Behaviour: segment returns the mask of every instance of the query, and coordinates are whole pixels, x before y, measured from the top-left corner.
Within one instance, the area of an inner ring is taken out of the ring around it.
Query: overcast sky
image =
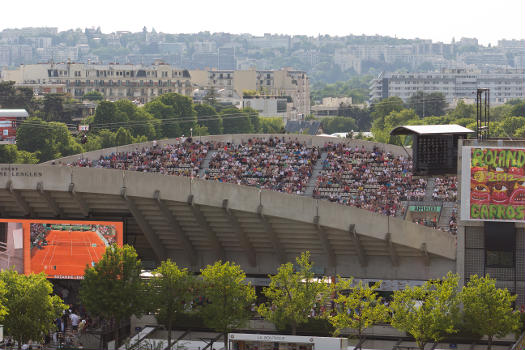
[[[179,33],[193,33],[201,31],[239,33],[249,33],[260,36],[264,33],[316,35],[320,34],[341,35],[356,34],[396,36],[400,38],[422,38],[449,43],[454,36],[458,40],[462,37],[477,37],[482,44],[495,43],[500,39],[523,39],[525,35],[525,0],[337,0],[242,0],[125,0],[90,0],[86,1],[56,0],[28,0],[22,1],[2,0],[0,4],[2,15],[0,29],[43,26],[57,27],[61,30],[100,26],[104,33],[120,30],[139,31],[145,26],[150,30],[154,27],[158,32]]]

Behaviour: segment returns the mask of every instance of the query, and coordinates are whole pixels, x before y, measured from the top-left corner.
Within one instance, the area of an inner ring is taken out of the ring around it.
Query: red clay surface
[[[86,266],[99,261],[105,251],[106,247],[103,241],[99,238],[95,232],[87,231],[59,231],[51,230],[45,239],[50,243],[42,249],[35,247],[31,249],[31,268],[32,272],[37,273],[43,272],[50,278],[82,279]],[[84,243],[88,246],[75,246],[74,243]],[[60,245],[53,244],[60,241]]]

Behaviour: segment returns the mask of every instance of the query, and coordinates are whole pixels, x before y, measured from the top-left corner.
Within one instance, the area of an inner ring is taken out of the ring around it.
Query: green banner
[[[408,207],[409,211],[418,212],[435,212],[439,213],[441,210],[441,206],[415,206],[413,205]]]

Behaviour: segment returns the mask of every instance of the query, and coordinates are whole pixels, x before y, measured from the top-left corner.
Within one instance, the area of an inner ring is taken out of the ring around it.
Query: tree
[[[248,114],[253,130],[252,132],[257,133],[261,132],[260,131],[260,126],[261,128],[259,114],[256,110],[248,107],[243,109],[243,112]]]
[[[81,153],[83,150],[70,133],[66,125],[58,122],[46,122],[38,118],[33,117],[25,120],[17,130],[17,144],[18,150],[34,152],[40,161],[45,161],[58,158],[64,156]]]
[[[404,109],[400,111],[394,111],[389,114],[381,119],[377,119],[373,122],[371,131],[372,130],[374,138],[377,142],[386,143],[391,143],[400,144],[400,138],[391,138],[390,133],[392,129],[398,126],[403,125],[414,123],[416,124],[420,123],[419,117],[415,113],[412,109]]]
[[[520,321],[519,312],[513,310],[512,303],[516,300],[516,295],[512,296],[507,289],[502,289],[496,288],[495,279],[491,279],[490,276],[480,277],[472,275],[462,291],[461,296],[463,304],[463,312],[464,326],[470,331],[481,336],[487,335],[488,339],[488,350],[490,350],[494,337],[502,337],[513,331],[517,331],[520,326]]]
[[[326,301],[329,294],[329,286],[322,281],[317,281],[314,277],[313,264],[310,260],[310,253],[306,251],[296,258],[296,270],[294,273],[294,265],[290,262],[280,266],[276,275],[270,277],[270,287],[264,288],[263,293],[269,301],[260,305],[258,311],[263,317],[275,324],[277,328],[284,328],[291,325],[292,334],[295,335],[298,326],[308,321],[311,311],[316,305],[323,305]]]
[[[104,98],[103,94],[97,91],[91,91],[84,94],[83,98],[90,101],[100,101],[104,100]]]
[[[441,116],[445,114],[445,110],[448,104],[447,103],[444,95],[440,92],[436,92],[427,94],[423,91],[418,91],[410,97],[407,102],[407,106],[415,111],[417,115],[421,118],[428,116]]]
[[[512,101],[511,116],[518,116],[525,117],[525,101],[521,100],[513,100],[515,101]]]
[[[120,246],[113,244],[107,248],[101,259],[92,267],[86,265],[84,280],[81,281],[81,287],[79,293],[80,300],[88,312],[111,321],[114,327],[115,345],[119,346],[119,330],[120,322],[134,315],[140,316],[146,307],[145,287],[140,277],[141,269],[141,263],[134,248],[128,245]]]
[[[153,271],[153,276],[149,283],[149,288],[150,296],[158,321],[166,326],[168,331],[168,345],[167,349],[171,349],[171,345],[172,328],[177,316],[184,312],[190,304],[193,298],[192,289],[195,283],[193,276],[189,273],[187,269],[181,269],[173,262],[169,260],[162,262],[160,267]]]
[[[337,310],[337,314],[328,318],[330,322],[336,330],[337,335],[343,328],[351,328],[357,330],[360,348],[363,340],[363,331],[373,325],[380,322],[385,322],[388,318],[388,307],[382,303],[382,299],[375,292],[380,285],[380,281],[369,287],[363,285],[361,280],[357,286],[352,286],[352,279],[343,280],[340,277],[336,287],[337,295],[334,301]]]
[[[208,265],[205,269],[201,269],[201,273],[204,286],[204,296],[208,302],[202,309],[201,312],[204,322],[208,327],[222,333],[224,338],[224,348],[228,350],[228,341],[227,334],[233,330],[242,326],[247,322],[251,315],[250,308],[251,304],[255,301],[255,291],[251,284],[245,282],[246,276],[240,266],[233,263],[217,261],[214,265]]]
[[[348,132],[353,130],[357,130],[357,125],[354,119],[349,117],[327,117],[322,119],[322,127],[324,132],[328,134],[339,132]]]
[[[271,117],[260,117],[261,127],[261,132],[265,134],[276,134],[283,133],[284,128],[284,124],[282,119],[281,118]]]
[[[67,307],[59,296],[52,295],[53,287],[46,277],[43,273],[39,274],[23,275],[12,269],[5,270],[0,273],[0,294],[2,298],[0,313],[4,317],[7,308],[8,313],[3,322],[6,333],[12,336],[18,343],[18,348],[21,349],[22,344],[26,343],[30,340],[41,340],[45,335],[55,328],[54,321],[61,316],[63,312]]]
[[[133,138],[129,130],[122,127],[120,127],[116,133],[115,137],[115,141],[118,147],[119,146],[125,145],[133,143]]]
[[[7,164],[7,163],[18,164],[34,164],[38,163],[38,159],[35,154],[30,152],[18,150],[16,145],[9,144],[7,145],[0,145],[0,163]]]
[[[127,115],[117,110],[117,106],[115,103],[107,101],[103,101],[99,103],[96,109],[95,114],[93,121],[94,125],[102,125],[105,127],[109,128],[117,126],[118,128],[118,124],[125,124],[128,120]]]
[[[367,107],[361,108],[354,106],[346,106],[342,105],[338,110],[338,116],[346,117],[350,117],[354,119],[357,124],[357,130],[362,131],[369,131],[371,126],[371,120],[370,111]]]
[[[0,104],[1,108],[7,109],[16,108],[23,108],[27,110],[30,110],[32,98],[33,98],[33,91],[29,88],[18,88],[14,86],[15,82],[13,81],[4,81],[0,83]]]
[[[371,115],[373,120],[382,119],[389,114],[394,111],[401,111],[404,107],[404,103],[402,99],[396,96],[393,96],[382,100],[371,105]]]
[[[223,109],[221,113],[223,124],[223,132],[226,134],[253,133],[253,127],[251,123],[250,118],[248,114],[234,107]]]
[[[206,104],[195,104],[194,108],[197,114],[197,121],[199,125],[207,127],[209,134],[213,135],[217,135],[222,134],[222,118],[218,114],[214,107],[210,105]]]
[[[168,93],[162,95],[156,99],[163,103],[164,105],[171,106],[173,110],[175,117],[178,120],[181,131],[184,135],[190,135],[190,128],[194,128],[196,124],[197,119],[195,109],[194,111],[192,101],[189,97],[174,93]]]
[[[64,94],[46,94],[44,98],[43,107],[43,111],[45,120],[49,122],[50,121],[54,121],[67,122],[71,121],[65,119],[63,102],[64,103]]]
[[[452,334],[457,332],[456,326],[458,321],[460,301],[460,294],[458,284],[459,276],[449,272],[446,276],[439,280],[433,280],[427,281],[421,286],[407,287],[403,290],[395,291],[393,300],[390,305],[392,312],[391,325],[395,328],[408,333],[414,338],[418,347],[423,350],[426,344],[431,341],[438,342],[448,334]]]

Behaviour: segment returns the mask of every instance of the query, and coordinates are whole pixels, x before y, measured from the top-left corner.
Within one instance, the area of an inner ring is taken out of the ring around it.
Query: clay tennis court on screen
[[[121,222],[71,221],[47,220],[15,220],[22,223],[24,231],[24,270],[25,274],[44,272],[48,278],[77,279],[83,278],[86,266],[92,266],[100,260],[108,245],[115,243],[121,246],[123,239]],[[10,221],[1,218],[0,221]]]

